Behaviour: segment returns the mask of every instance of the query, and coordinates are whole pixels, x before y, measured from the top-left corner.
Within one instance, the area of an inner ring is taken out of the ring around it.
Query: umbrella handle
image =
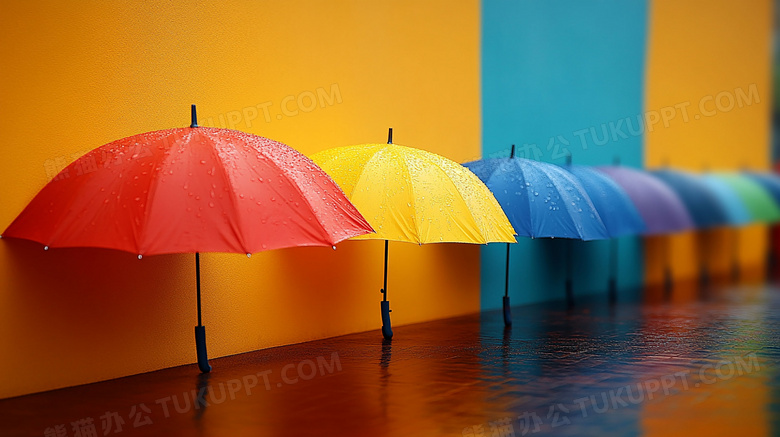
[[[505,326],[511,326],[512,324],[512,320],[510,304],[510,300],[509,296],[503,296],[503,314]]]
[[[199,370],[203,373],[209,373],[212,369],[208,362],[207,350],[206,347],[205,326],[195,326],[195,333],[197,357]]]
[[[393,333],[391,325],[390,314],[389,301],[384,300],[380,302],[381,307],[382,327],[382,331],[384,338],[389,339],[393,338]]]
[[[671,268],[667,266],[664,271],[664,295],[665,299],[669,299],[672,293],[674,282],[673,280]]]
[[[617,289],[616,278],[614,277],[610,277],[608,283],[608,300],[610,304],[615,304],[617,301]]]

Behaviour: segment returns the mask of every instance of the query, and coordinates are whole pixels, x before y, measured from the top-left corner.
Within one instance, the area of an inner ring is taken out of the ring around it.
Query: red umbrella
[[[116,249],[143,256],[170,253],[195,253],[197,286],[198,324],[195,331],[199,366],[202,372],[210,371],[205,346],[205,329],[201,324],[200,297],[199,252],[253,253],[273,249],[298,246],[330,246],[351,237],[374,231],[330,177],[305,156],[279,142],[234,130],[198,127],[193,104],[191,127],[149,132],[118,140],[91,151],[72,163],[42,189],[5,231],[3,237],[23,238],[43,243],[46,249],[60,247],[94,247]]]

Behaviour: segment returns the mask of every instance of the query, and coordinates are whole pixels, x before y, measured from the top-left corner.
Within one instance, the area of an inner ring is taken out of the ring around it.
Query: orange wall
[[[0,129],[4,133],[0,166],[0,228],[4,229],[47,181],[47,171],[99,145],[139,132],[189,125],[189,104],[198,103],[201,125],[231,127],[282,141],[308,155],[331,146],[382,141],[392,125],[397,143],[420,147],[463,162],[480,156],[479,53],[479,7],[477,2],[338,2],[263,2],[234,0],[221,2],[82,2],[78,4],[42,1],[2,3],[0,10],[5,22],[0,37],[0,99],[4,106]],[[0,247],[0,398],[133,374],[195,361],[193,327],[196,323],[193,255],[165,255],[136,260],[131,254],[95,249],[42,250],[39,244],[4,239]],[[268,347],[378,328],[383,249],[381,242],[346,242],[335,251],[328,248],[287,249],[253,256],[208,254],[202,255],[203,311],[211,358]],[[464,245],[415,245],[391,243],[389,292],[395,325],[479,311],[479,247]],[[312,107],[310,97],[325,97]]]
[[[771,97],[770,74],[770,47],[772,24],[772,6],[769,0],[745,3],[726,0],[696,1],[655,0],[651,2],[646,88],[646,120],[645,166],[651,169],[665,165],[695,171],[749,168],[756,170],[769,169],[769,144]],[[671,238],[673,271],[678,279],[696,277],[702,253],[707,253],[706,261],[714,273],[723,275],[729,272],[734,239],[731,230],[714,232],[706,248],[699,245],[700,238],[690,233]],[[745,273],[763,270],[767,233],[765,226],[750,226],[740,231],[740,262]],[[649,239],[646,248],[646,281],[652,285],[662,282],[664,239]]]

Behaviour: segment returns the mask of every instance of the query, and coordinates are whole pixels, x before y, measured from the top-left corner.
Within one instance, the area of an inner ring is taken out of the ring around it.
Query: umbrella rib
[[[525,191],[526,203],[530,220],[529,223],[529,237],[533,239],[538,237],[535,233],[534,223],[530,198],[527,187],[524,185],[520,187]],[[525,182],[527,178],[526,172],[522,166],[521,158],[509,158],[508,163],[516,166],[519,172],[522,176],[523,182]],[[501,169],[501,162],[493,170],[488,178],[489,182],[494,176],[498,175]]]
[[[143,222],[140,230],[139,231],[139,237],[136,243],[138,254],[141,255],[142,245],[145,243],[146,231],[148,227],[149,216],[152,209],[151,205],[154,198],[153,194],[156,190],[166,164],[170,158],[174,156],[173,153],[167,153],[172,150],[170,148],[162,152],[166,155],[160,163],[160,171],[154,171],[149,183],[143,216]],[[166,138],[166,144],[168,138],[174,137],[177,131],[175,131],[170,133]]]
[[[504,160],[507,160],[508,164],[518,163],[514,164],[518,167],[519,172],[525,181],[525,174],[520,167],[519,161],[514,161],[521,158],[496,158],[497,164],[487,174],[486,178],[483,182],[494,197],[496,196],[490,188],[494,183],[493,176],[498,176]],[[506,215],[510,225],[515,233],[514,235],[519,235],[517,230],[509,218],[509,216],[504,209],[500,202],[496,199],[499,207],[504,213]],[[533,225],[531,225],[529,230],[530,234],[530,238],[534,238],[533,233]],[[528,202],[529,210],[529,217],[531,216],[530,201]],[[511,205],[515,205],[513,201]],[[508,198],[512,200],[512,197]],[[517,242],[516,238],[514,242]]]
[[[529,217],[531,218],[530,227],[531,239],[538,238],[540,237],[538,235],[534,235],[536,230],[535,225],[533,222],[533,209],[531,205],[531,197],[528,189],[528,185],[524,185],[521,187],[524,191],[527,205],[529,213]],[[526,171],[522,167],[521,161],[513,161],[519,158],[510,158],[510,163],[516,163],[520,171],[523,176],[523,182],[526,183],[527,179]],[[552,184],[556,191],[560,196],[560,192],[555,184]],[[543,172],[548,179],[553,180],[547,174],[540,169],[537,171]]]
[[[411,173],[408,167],[408,163],[404,154],[397,154],[402,157],[403,165],[403,169],[407,176],[406,180],[413,200],[416,198],[414,194],[414,185],[412,182]],[[420,226],[418,220],[418,215],[416,212],[416,205],[413,211],[414,216],[413,216],[415,236],[419,245],[423,243],[420,233]],[[390,149],[389,145],[386,149]]]
[[[565,170],[561,169],[565,178],[567,178],[572,185],[577,188],[579,193],[582,193],[583,200],[588,205],[600,222],[604,232],[605,239],[612,238],[598,211],[583,185],[579,182],[573,174]],[[569,214],[572,218],[572,223],[577,231],[578,239],[586,241],[582,231],[578,229],[574,219],[575,215]],[[564,202],[565,207],[569,210],[569,202]],[[563,193],[567,196],[571,195]]]
[[[211,137],[207,137],[212,143],[211,151],[215,159],[220,165],[216,166],[223,175],[226,182],[229,188],[228,193],[233,210],[239,223],[231,223],[231,227],[241,246],[243,253],[249,254],[250,251],[241,230],[244,228],[241,223],[242,219],[235,196],[235,191],[232,179],[226,169],[224,160],[221,157]],[[238,151],[238,148],[236,146],[236,156],[241,156],[240,160],[244,158]]]
[[[370,148],[373,152],[369,158],[365,160],[364,164],[360,168],[360,174],[353,184],[349,193],[345,192],[342,186],[334,182],[342,191],[348,199],[351,199],[354,192],[359,184],[360,181],[364,174],[369,162],[371,162],[381,148],[375,146]],[[327,167],[327,164],[335,160],[339,160],[340,157],[350,153],[357,153],[352,150],[356,150],[359,154],[361,146],[346,146],[337,148],[343,152],[338,155],[334,156],[330,161],[324,162],[321,167]],[[315,166],[318,163],[313,162]],[[328,173],[323,170],[323,173]]]
[[[332,239],[330,234],[320,219],[319,215],[315,213],[313,206],[311,204],[309,199],[296,183],[290,182],[290,184],[300,196],[302,201],[307,207],[319,225],[319,229],[323,230],[324,237],[329,243],[334,244],[343,240],[336,241]],[[300,155],[310,162],[312,166],[316,168],[328,177],[335,187],[339,187],[332,178],[315,164],[311,159],[302,154]],[[278,171],[286,176],[290,176],[284,167],[279,166],[276,162],[269,158],[268,159],[268,163],[278,170]],[[295,153],[300,153],[296,151]]]
[[[505,218],[505,225],[511,229],[510,237],[513,239],[512,243],[516,243],[517,230],[514,229],[514,225],[510,221],[508,216],[501,205],[498,200],[485,182],[467,167],[463,166],[464,171],[467,173],[467,177],[472,178],[475,183],[482,184],[489,195],[488,202],[491,204],[495,211],[499,212],[501,217]],[[492,242],[506,242],[502,240],[496,240]],[[485,244],[489,243],[486,238]]]

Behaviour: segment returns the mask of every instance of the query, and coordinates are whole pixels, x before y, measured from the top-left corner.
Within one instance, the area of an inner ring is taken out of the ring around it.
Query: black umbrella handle
[[[510,300],[509,296],[504,296],[503,299],[503,309],[504,323],[507,327],[512,325],[512,320],[511,311]]]
[[[510,243],[507,243],[506,260],[505,283],[505,294],[503,297],[503,313],[505,326],[511,326],[512,324],[511,310],[509,294],[509,282],[510,260]],[[514,153],[514,144],[513,146],[513,155]]]
[[[195,326],[195,333],[197,356],[199,370],[203,373],[209,373],[212,369],[208,361],[208,358],[206,346],[205,326]]]
[[[389,301],[384,300],[380,302],[381,308],[382,327],[382,331],[384,338],[389,339],[393,338],[393,333],[391,325],[390,314]]]
[[[195,335],[198,366],[201,372],[206,373],[210,372],[212,369],[208,362],[208,358],[206,344],[205,328],[202,324],[201,311],[201,289],[199,253],[195,252],[196,270],[197,303],[198,326],[195,327]]]
[[[380,303],[381,307],[382,331],[384,338],[389,339],[393,338],[393,333],[391,325],[389,302],[387,299],[387,273],[388,265],[389,241],[385,239],[384,254],[385,255],[384,262],[384,288],[380,289],[383,295],[383,299]]]

